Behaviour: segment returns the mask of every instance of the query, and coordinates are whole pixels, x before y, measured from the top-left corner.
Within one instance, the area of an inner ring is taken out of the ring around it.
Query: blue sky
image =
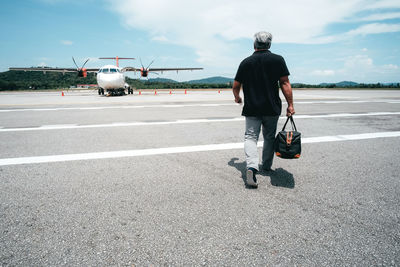
[[[214,76],[234,77],[238,64],[253,52],[253,36],[256,31],[265,30],[273,34],[272,52],[280,54],[284,57],[291,73],[290,81],[314,84],[324,82],[337,82],[345,80],[368,83],[383,82],[400,82],[400,1],[386,0],[379,1],[363,0],[336,1],[332,0],[298,0],[276,2],[271,0],[254,0],[250,2],[239,0],[204,0],[200,1],[176,0],[163,1],[111,0],[21,0],[19,1],[0,1],[1,44],[0,57],[0,71],[5,71],[10,67],[26,67],[44,65],[55,67],[73,67],[72,56],[82,64],[86,58],[91,58],[87,67],[98,67],[111,63],[97,58],[115,56],[141,58],[145,66],[154,59],[153,67],[204,67],[203,71],[162,74],[162,77],[183,81]],[[140,60],[119,62],[121,66],[140,67]]]

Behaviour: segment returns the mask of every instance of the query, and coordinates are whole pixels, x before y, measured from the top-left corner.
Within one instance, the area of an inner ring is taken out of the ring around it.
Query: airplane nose
[[[124,81],[123,76],[116,74],[108,74],[104,75],[98,76],[98,80],[99,86],[105,89],[114,89],[123,88],[124,86]]]

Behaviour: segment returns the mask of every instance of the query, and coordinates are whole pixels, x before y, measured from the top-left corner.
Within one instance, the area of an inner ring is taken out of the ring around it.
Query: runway
[[[102,97],[92,92],[44,92],[0,92],[0,265],[297,265],[400,265],[400,190],[398,153],[400,145],[400,90],[294,90],[295,124],[303,137],[303,153],[299,160],[274,159],[275,172],[259,174],[259,188],[255,190],[246,189],[243,182],[245,167],[243,147],[244,119],[240,116],[242,107],[234,103],[231,91],[177,91],[170,95],[167,91],[151,92],[120,97]],[[282,129],[285,117],[283,112],[277,128]]]

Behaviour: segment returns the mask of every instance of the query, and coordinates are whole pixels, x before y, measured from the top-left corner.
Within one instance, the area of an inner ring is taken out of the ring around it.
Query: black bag
[[[274,148],[276,156],[287,159],[295,159],[300,157],[301,153],[301,133],[297,131],[294,121],[292,116],[289,116],[286,121],[284,125],[282,130],[277,135],[275,139]],[[290,120],[292,127],[292,131],[285,131],[286,126],[289,120]]]

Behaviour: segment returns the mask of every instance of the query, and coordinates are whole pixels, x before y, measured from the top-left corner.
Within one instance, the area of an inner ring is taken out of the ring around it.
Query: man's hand
[[[234,98],[235,96],[235,102],[239,104],[242,103],[242,99],[239,94],[240,92],[241,87],[241,83],[235,80],[233,84],[233,89],[232,87]]]
[[[239,104],[243,103],[242,102],[242,98],[239,96],[237,97],[235,97],[235,102]]]
[[[288,106],[287,111],[286,117],[287,115],[287,117],[291,116],[295,114],[295,111],[293,106]]]

